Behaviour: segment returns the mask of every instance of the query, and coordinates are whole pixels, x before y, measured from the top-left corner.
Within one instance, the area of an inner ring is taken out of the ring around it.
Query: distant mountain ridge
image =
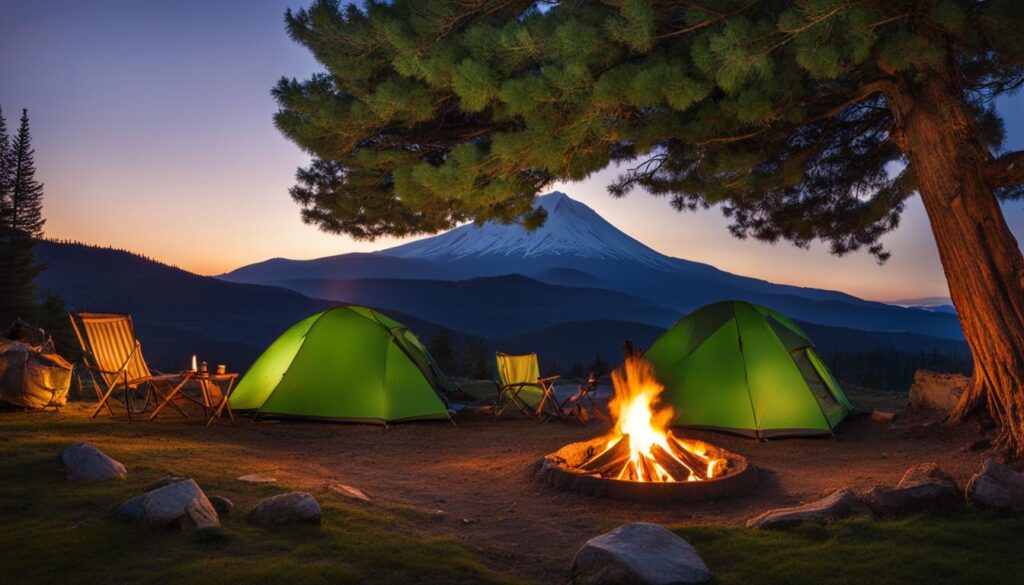
[[[171,371],[184,367],[193,353],[212,363],[224,363],[234,369],[244,369],[278,336],[297,321],[338,303],[309,297],[287,289],[269,286],[231,283],[195,274],[130,252],[81,244],[40,241],[35,246],[37,258],[47,266],[35,282],[41,291],[61,295],[69,311],[108,312],[132,315],[147,360],[156,368]],[[405,314],[392,312],[395,318],[427,335],[433,335],[440,327]]]
[[[713,301],[743,299],[776,308],[794,318],[825,325],[875,331],[908,332],[961,340],[962,332],[955,315],[926,308],[903,307],[864,300],[842,292],[775,284],[764,280],[731,274],[709,265],[663,255],[622,232],[584,204],[558,192],[538,197],[537,204],[549,213],[545,225],[530,233],[517,225],[463,225],[442,234],[372,253],[347,254],[303,261],[276,258],[237,269],[218,278],[241,283],[270,284],[336,300],[368,299],[370,294],[353,283],[383,279],[406,281],[387,293],[393,309],[417,313],[419,291],[437,289],[437,281],[461,281],[518,274],[547,285],[571,286],[578,295],[585,288],[614,291],[646,300],[647,304],[683,314]],[[586,319],[621,319],[663,325],[662,321],[638,314],[631,317],[610,306],[605,314],[588,315]],[[326,285],[331,281],[349,283],[346,287]],[[311,288],[315,280],[325,293]],[[535,327],[550,325],[536,321]]]
[[[665,328],[681,316],[680,312],[627,293],[601,288],[584,288],[542,283],[521,274],[477,278],[460,281],[381,279],[328,280],[324,279],[285,280],[274,283],[311,297],[369,305],[416,315],[424,319],[484,337],[495,338],[516,335],[563,322],[607,319],[638,322]]]
[[[212,364],[227,363],[229,369],[242,372],[279,335],[298,320],[337,303],[333,301],[314,299],[281,287],[239,284],[201,276],[132,253],[80,244],[41,242],[35,248],[41,261],[49,267],[36,280],[41,291],[61,294],[70,310],[132,314],[145,355],[151,366],[170,372],[184,367],[193,352]],[[433,281],[426,287],[414,281],[378,281],[362,289],[368,296],[363,303],[380,309],[411,328],[424,342],[429,342],[442,328],[448,329],[452,347],[461,352],[467,344],[483,345],[483,351],[538,352],[546,366],[557,366],[563,372],[579,363],[585,366],[600,352],[612,366],[619,360],[622,341],[628,339],[643,347],[659,336],[677,315],[637,297],[602,289],[576,289],[544,284],[523,276],[476,279],[468,282]],[[964,342],[906,333],[872,333],[805,323],[801,324],[825,353],[880,348],[882,352],[967,352]],[[641,323],[632,320],[593,318],[602,303],[615,305],[627,313],[631,302],[654,311],[651,318],[659,324]],[[401,310],[381,304],[405,298],[395,292],[410,286],[421,295],[420,306],[431,316]],[[475,335],[449,322],[462,320],[483,334]],[[334,287],[336,282],[314,283],[316,287]],[[556,323],[527,329],[532,323]]]

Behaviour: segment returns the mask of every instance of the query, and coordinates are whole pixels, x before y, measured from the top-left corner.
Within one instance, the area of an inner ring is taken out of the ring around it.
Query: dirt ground
[[[171,417],[155,423],[135,423],[131,427],[148,440],[192,434],[192,439],[231,447],[234,466],[274,476],[282,487],[315,491],[334,481],[358,487],[376,501],[401,503],[445,512],[444,521],[432,525],[469,543],[498,570],[544,581],[563,574],[577,548],[587,539],[628,521],[649,521],[670,524],[709,523],[739,524],[764,510],[811,500],[844,486],[863,491],[879,483],[895,483],[909,466],[933,460],[962,483],[976,471],[987,453],[964,449],[979,436],[974,426],[947,427],[924,415],[901,414],[894,424],[875,422],[867,416],[851,417],[839,427],[836,438],[780,439],[764,442],[717,433],[687,433],[746,456],[759,472],[760,486],[754,493],[738,499],[695,504],[645,505],[618,502],[554,491],[537,483],[532,476],[538,459],[567,443],[599,436],[606,430],[599,421],[584,425],[486,417],[479,415],[459,417],[456,424],[432,422],[378,426],[292,421],[237,422],[206,428],[195,422],[181,422]],[[83,405],[66,409],[62,416],[85,417]]]

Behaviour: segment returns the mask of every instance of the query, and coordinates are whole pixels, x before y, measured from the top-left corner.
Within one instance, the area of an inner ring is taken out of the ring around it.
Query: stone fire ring
[[[600,437],[593,440],[569,444],[554,453],[546,455],[539,463],[537,478],[541,483],[562,491],[574,491],[590,496],[627,501],[657,503],[711,501],[741,496],[757,485],[757,473],[744,457],[717,447],[717,456],[729,460],[729,473],[719,478],[690,482],[640,482],[605,478],[580,473],[576,470],[586,459],[589,453],[600,449],[607,439]]]

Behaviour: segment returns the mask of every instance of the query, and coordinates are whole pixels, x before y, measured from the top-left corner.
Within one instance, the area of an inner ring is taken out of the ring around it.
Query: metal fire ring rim
[[[559,454],[574,448],[584,449],[592,443],[603,441],[603,436],[590,440],[567,444],[555,452],[544,456],[539,462],[537,478],[541,483],[560,491],[570,491],[593,497],[625,501],[656,503],[691,502],[710,501],[739,497],[751,491],[758,484],[756,468],[743,456],[718,447],[735,465],[738,461],[738,470],[721,477],[699,481],[663,482],[643,482],[599,477],[578,472]]]

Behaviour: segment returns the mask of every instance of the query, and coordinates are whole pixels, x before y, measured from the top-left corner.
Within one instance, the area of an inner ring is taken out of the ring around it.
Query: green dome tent
[[[422,344],[405,326],[378,312],[365,307],[348,305],[336,307],[308,317],[287,330],[255,361],[230,397],[231,408],[238,410],[253,410],[261,414],[295,417],[383,423],[416,419],[447,419],[448,414],[443,395],[446,381]]]
[[[810,338],[789,318],[768,308],[741,301],[727,301],[706,306],[683,318],[655,341],[645,354],[665,388],[663,396],[675,410],[672,426],[723,430],[756,437],[819,434],[827,434],[854,409],[819,356]]]

